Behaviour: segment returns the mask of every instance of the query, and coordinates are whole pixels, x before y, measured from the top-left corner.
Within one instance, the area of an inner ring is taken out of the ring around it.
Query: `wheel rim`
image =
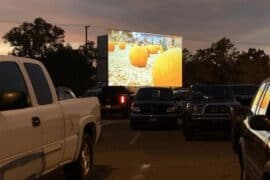
[[[89,173],[91,166],[91,155],[89,145],[86,143],[85,143],[82,150],[81,155],[82,159],[81,164],[82,162],[82,170],[84,175],[87,175]]]

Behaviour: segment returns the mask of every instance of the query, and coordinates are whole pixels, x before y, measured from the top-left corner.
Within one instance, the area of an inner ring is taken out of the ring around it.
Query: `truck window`
[[[269,112],[267,112],[269,108],[270,94],[270,86],[268,86],[266,91],[265,92],[263,99],[262,99],[260,104],[258,108],[258,115],[266,115],[266,111],[268,116]]]
[[[23,92],[28,96],[29,93],[28,93],[24,79],[22,74],[17,64],[13,62],[1,62],[0,65],[0,93],[7,91],[19,91]]]
[[[260,101],[262,97],[264,91],[266,87],[266,83],[263,83],[258,90],[256,95],[254,99],[253,100],[251,108],[252,113],[255,114],[256,114],[256,111],[258,107]]]
[[[34,90],[36,95],[37,100],[39,105],[43,105],[50,104],[53,102],[51,91],[49,87],[49,85],[45,76],[40,66],[36,64],[26,63],[24,65],[25,67],[32,84]]]

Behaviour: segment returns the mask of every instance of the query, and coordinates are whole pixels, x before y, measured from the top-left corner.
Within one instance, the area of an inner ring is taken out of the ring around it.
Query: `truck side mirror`
[[[251,128],[255,130],[270,131],[270,123],[267,117],[262,115],[255,115],[257,116],[252,116],[249,120],[249,124]]]
[[[19,109],[29,107],[30,105],[28,97],[26,94],[26,93],[19,91],[6,91],[1,93],[0,94],[0,111],[6,110]]]

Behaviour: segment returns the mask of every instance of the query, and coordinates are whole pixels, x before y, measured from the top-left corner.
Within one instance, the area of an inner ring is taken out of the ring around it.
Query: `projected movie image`
[[[108,78],[109,86],[128,86],[133,87],[144,86],[167,87],[182,87],[182,38],[179,36],[163,35],[144,33],[123,31],[111,30],[108,35]]]

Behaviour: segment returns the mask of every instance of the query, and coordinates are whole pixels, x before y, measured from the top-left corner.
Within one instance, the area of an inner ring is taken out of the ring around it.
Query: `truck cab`
[[[30,59],[7,56],[0,56],[0,153],[0,179],[12,179],[10,180],[36,178],[53,170],[60,166],[64,166],[68,168],[82,160],[83,150],[84,146],[88,146],[87,152],[89,156],[87,167],[82,167],[77,165],[83,173],[78,173],[78,179],[84,179],[81,177],[90,176],[93,164],[92,160],[93,158],[93,147],[99,137],[101,132],[99,103],[97,98],[74,99],[70,99],[59,101],[52,81],[45,67],[39,61]]]

